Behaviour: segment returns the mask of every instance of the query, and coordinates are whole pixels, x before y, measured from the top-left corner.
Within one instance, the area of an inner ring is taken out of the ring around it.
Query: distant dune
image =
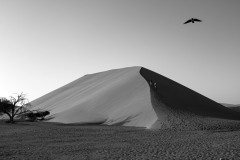
[[[222,103],[222,105],[231,109],[235,111],[240,112],[240,104],[230,104]]]
[[[165,129],[169,128],[176,129],[195,129],[222,128],[231,126],[239,125],[237,120],[240,120],[240,113],[234,111],[182,85],[154,72],[142,67],[128,67],[130,68],[117,69],[94,74],[87,75],[72,82],[37,99],[31,102],[34,107],[33,109],[48,110],[51,112],[51,122],[72,123],[88,123],[111,125],[120,125],[127,126],[144,127],[156,129]],[[228,122],[227,126],[225,122]]]
[[[229,108],[235,111],[240,112],[240,105],[236,106],[230,107]]]

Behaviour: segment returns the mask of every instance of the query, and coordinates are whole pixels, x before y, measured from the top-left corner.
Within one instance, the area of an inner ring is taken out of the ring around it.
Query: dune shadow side
[[[155,83],[157,83],[157,88],[155,91],[158,96],[161,97],[161,101],[163,101],[165,105],[169,107],[174,110],[185,111],[201,116],[206,116],[211,117],[228,119],[235,120],[240,120],[240,113],[227,108],[216,102],[192,90],[174,81],[154,72],[149,70],[145,68],[141,68],[140,73],[147,82],[151,81]]]
[[[151,126],[151,129],[163,129],[180,130],[178,131],[185,130],[202,130],[229,131],[233,131],[240,130],[240,121],[236,120],[223,119],[219,118],[212,117],[202,116],[186,111],[176,110],[164,104],[164,103],[158,95],[153,88],[150,87],[151,101],[154,110],[158,118],[156,122]]]
[[[190,130],[212,130],[227,129],[236,130],[240,129],[240,114],[229,109],[201,95],[196,92],[189,89],[169,79],[143,68],[140,72],[147,82],[152,81],[158,84],[157,88],[149,84],[151,97],[151,102],[154,110],[158,116],[158,120],[153,124],[151,128],[164,129]]]

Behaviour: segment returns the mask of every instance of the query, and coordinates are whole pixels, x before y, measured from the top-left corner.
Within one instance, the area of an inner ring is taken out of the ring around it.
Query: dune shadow
[[[170,79],[159,74],[149,70],[145,68],[140,69],[140,73],[143,77],[149,84],[150,80],[152,83],[156,83],[157,88],[154,88],[156,93],[167,106],[170,107],[175,110],[185,111],[193,113],[202,116],[207,116],[211,117],[228,119],[235,120],[240,120],[240,113],[225,107],[222,105],[196,92]],[[149,85],[149,86],[153,88],[154,87]]]
[[[99,122],[89,122],[75,123],[59,123],[56,125],[61,126],[95,126],[104,125],[104,122],[106,121],[103,121]]]
[[[119,121],[121,122],[111,123],[112,126],[122,126],[127,123],[132,122],[130,121],[139,115],[140,114],[135,114],[137,115],[132,115],[127,117],[123,120]],[[108,121],[108,123],[109,123],[109,122]]]
[[[153,128],[167,129],[190,130],[206,130],[233,129],[235,130],[240,128],[240,113],[225,107],[218,103],[213,101],[206,97],[186,87],[163,76],[149,70],[142,68],[140,71],[140,73],[143,77],[148,82],[150,89],[151,102],[154,110],[158,117],[158,120],[153,124]]]

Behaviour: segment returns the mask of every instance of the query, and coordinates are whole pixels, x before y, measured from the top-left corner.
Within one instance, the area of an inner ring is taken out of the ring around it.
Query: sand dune
[[[88,75],[87,75],[41,97],[31,102],[34,107],[33,109],[49,110],[53,118],[49,120],[53,122],[72,123],[94,123],[110,125],[117,125],[141,127],[154,128],[173,128],[200,129],[210,127],[209,122],[215,122],[214,125],[219,122],[217,119],[240,120],[240,114],[218,103],[213,101],[206,97],[180,84],[147,69],[142,67],[130,67],[128,68],[119,69]],[[154,87],[153,83],[157,84],[157,87]],[[153,84],[150,85],[150,80]]]
[[[235,106],[237,107],[231,107],[229,108],[235,111],[240,112],[240,106]]]
[[[102,123],[110,125],[115,124],[129,126],[149,127],[158,119],[152,107],[150,99],[150,92],[148,84],[145,80],[139,73],[141,67],[131,67],[122,69],[112,70],[100,73],[85,76],[54,91],[32,102],[31,103],[35,106],[34,109],[38,109],[49,110],[55,118],[54,118],[49,121],[68,123]]]
[[[228,108],[238,112],[240,112],[240,104],[231,104],[221,103],[223,106],[228,107]]]
[[[240,105],[236,105],[229,107],[231,109],[235,111],[240,112]]]

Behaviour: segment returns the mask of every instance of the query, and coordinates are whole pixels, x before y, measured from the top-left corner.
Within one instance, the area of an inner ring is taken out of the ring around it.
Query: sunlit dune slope
[[[117,69],[94,74],[87,75],[74,81],[31,102],[34,107],[33,109],[49,110],[52,118],[48,121],[67,123],[90,123],[112,125],[118,125],[153,128],[173,128],[196,129],[202,129],[210,126],[211,127],[219,122],[217,119],[222,119],[221,124],[223,119],[236,120],[240,120],[240,114],[219,104],[200,94],[161,75],[142,67],[128,67],[130,68]],[[154,85],[156,82],[156,88]]]
[[[119,69],[88,75],[74,81],[50,93],[31,102],[35,109],[49,110],[54,118],[49,121],[68,123],[102,123],[110,125],[121,125],[130,126],[149,127],[158,119],[152,107],[150,99],[150,92],[148,84],[143,77],[139,74],[141,67],[131,67],[129,68]]]

